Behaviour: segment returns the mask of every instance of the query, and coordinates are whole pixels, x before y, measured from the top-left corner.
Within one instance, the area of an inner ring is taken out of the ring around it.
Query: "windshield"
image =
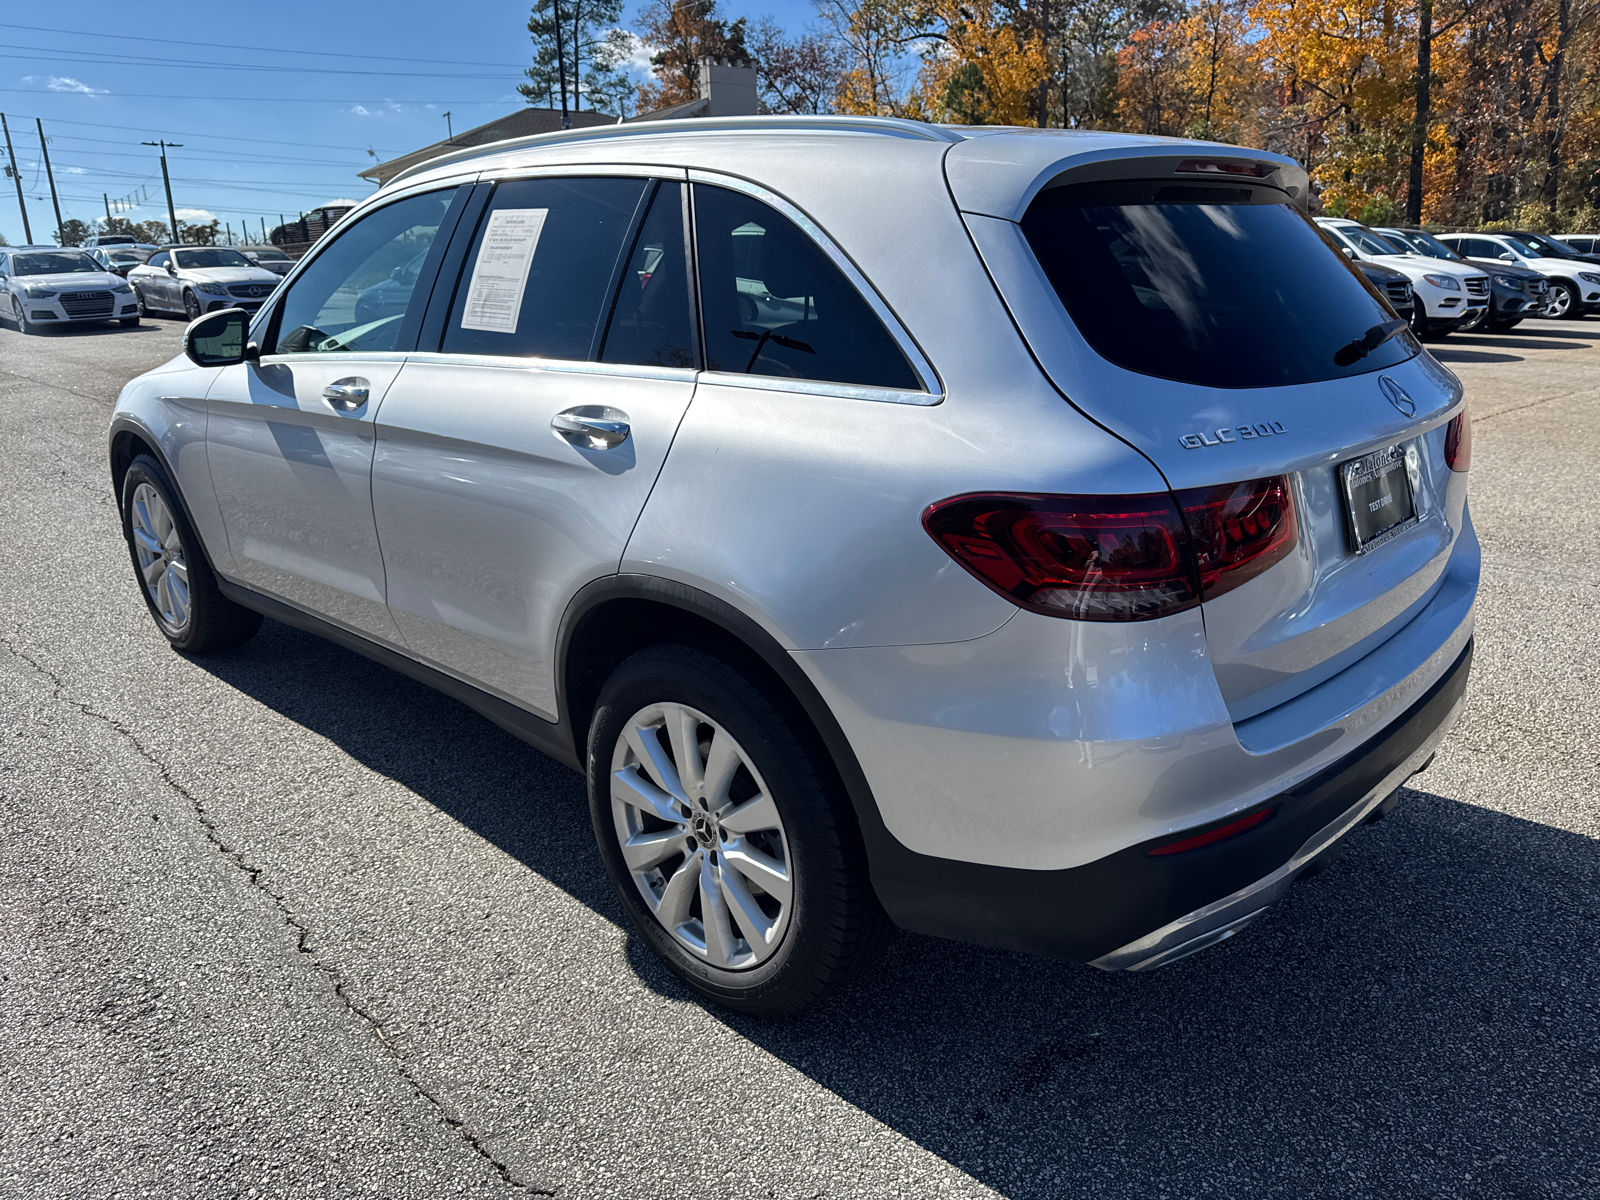
[[[177,251],[172,253],[177,266],[183,269],[200,269],[220,267],[250,267],[254,265],[242,254],[235,250],[223,248],[203,248]]]
[[[1419,353],[1420,345],[1408,332],[1380,343],[1363,357],[1335,359],[1351,344],[1394,317],[1352,265],[1332,250],[1313,223],[1272,189],[1131,182],[1077,185],[1045,190],[1021,221],[1027,241],[1076,326],[1098,354],[1129,371],[1208,386],[1236,388],[1291,385],[1336,378],[1395,365]]]
[[[1533,257],[1543,256],[1547,257],[1572,258],[1576,256],[1573,248],[1543,235],[1523,232],[1508,240],[1533,248],[1527,251],[1528,256]]]
[[[1504,241],[1521,256],[1530,258],[1541,257],[1540,252],[1521,239],[1513,237],[1505,237]]]
[[[280,251],[274,249],[272,250],[256,250],[251,252],[258,259],[264,259],[278,261],[289,261],[287,255]]]
[[[135,239],[131,236],[127,235],[101,235],[96,240],[98,246],[121,245],[127,245],[134,244]]]
[[[1460,256],[1449,247],[1432,236],[1422,231],[1412,230],[1381,230],[1382,234],[1389,240],[1404,243],[1419,254],[1449,261],[1462,261]]]
[[[1396,248],[1369,230],[1359,226],[1338,226],[1336,230],[1362,252],[1375,255],[1391,255],[1398,252]]]
[[[69,273],[78,272],[99,272],[103,270],[102,266],[87,254],[80,252],[20,254],[13,257],[13,275],[22,276]]]

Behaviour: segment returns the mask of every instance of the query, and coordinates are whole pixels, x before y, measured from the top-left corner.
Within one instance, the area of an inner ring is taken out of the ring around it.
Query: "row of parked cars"
[[[1484,329],[1504,332],[1528,317],[1577,318],[1600,308],[1600,255],[1592,253],[1597,237],[1576,235],[1565,240],[1527,231],[1431,235],[1423,230],[1367,226],[1349,219],[1319,218],[1318,222],[1335,246],[1355,263],[1421,337]]]
[[[50,326],[116,320],[126,326],[138,325],[141,316],[164,311],[194,319],[204,313],[230,307],[257,309],[294,263],[275,248],[258,249],[259,259],[240,249],[199,246],[142,246],[130,243],[79,247],[29,246],[0,248],[0,316],[26,334]]]

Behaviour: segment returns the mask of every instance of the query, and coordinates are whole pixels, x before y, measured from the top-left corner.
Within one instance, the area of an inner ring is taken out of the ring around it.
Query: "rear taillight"
[[[1176,492],[1193,543],[1202,599],[1213,599],[1259,575],[1287,555],[1297,542],[1298,532],[1292,497],[1286,477],[1277,477],[1244,483]]]
[[[1047,615],[1105,622],[1149,619],[1180,612],[1256,576],[1289,553],[1298,538],[1291,493],[1286,479],[1280,478],[1180,492],[1116,496],[1076,496],[1000,493],[966,494],[935,503],[923,513],[923,524],[931,536],[961,565],[986,585],[1024,608]]]
[[[1464,408],[1447,426],[1444,448],[1445,461],[1450,470],[1458,472],[1467,472],[1470,466],[1471,454],[1471,426],[1467,410]]]

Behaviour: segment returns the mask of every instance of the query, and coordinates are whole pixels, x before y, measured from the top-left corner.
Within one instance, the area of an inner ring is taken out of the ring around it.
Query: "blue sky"
[[[34,120],[43,119],[64,219],[104,217],[103,195],[139,199],[119,213],[134,220],[167,219],[157,151],[139,143],[162,138],[183,144],[168,155],[179,219],[210,213],[239,232],[242,223],[256,231],[331,199],[365,197],[374,189],[355,174],[378,158],[391,158],[446,136],[445,110],[459,132],[522,105],[514,89],[530,56],[526,0],[460,0],[444,5],[413,0],[360,0],[356,3],[174,4],[156,8],[79,0],[70,6],[6,5],[0,21],[0,106],[9,124],[35,241],[53,241],[54,220]],[[771,17],[796,32],[816,20],[811,0],[719,0],[723,16]],[[13,245],[24,240],[13,182],[0,178],[0,233]]]

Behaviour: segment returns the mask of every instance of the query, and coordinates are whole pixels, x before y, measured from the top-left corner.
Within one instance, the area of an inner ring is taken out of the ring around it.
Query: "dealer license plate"
[[[1355,553],[1360,554],[1369,551],[1399,535],[1417,523],[1414,496],[1404,447],[1396,445],[1341,465],[1339,471]]]

